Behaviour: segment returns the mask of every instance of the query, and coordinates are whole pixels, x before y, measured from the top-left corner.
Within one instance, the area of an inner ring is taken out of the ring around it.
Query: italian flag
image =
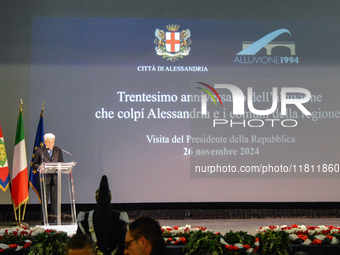
[[[5,148],[4,140],[2,132],[1,125],[0,126],[0,189],[4,192],[6,191],[9,185],[9,172],[8,165],[7,156]]]
[[[22,110],[20,110],[17,127],[16,134],[15,144],[13,158],[12,184],[11,191],[12,198],[14,205],[15,210],[22,205],[26,203],[29,197],[28,190],[28,181],[27,162],[26,149],[25,145],[24,130],[23,123]]]

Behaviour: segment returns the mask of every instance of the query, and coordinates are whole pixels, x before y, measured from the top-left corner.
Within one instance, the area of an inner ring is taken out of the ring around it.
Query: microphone
[[[43,158],[44,156],[44,154],[47,148],[46,149],[46,145],[45,147],[44,145],[41,157],[41,162],[38,169],[40,169],[44,162]],[[43,171],[43,168],[42,169]]]
[[[45,162],[43,160],[44,154],[47,149],[45,145],[43,148],[41,159],[41,163]]]
[[[62,151],[68,154],[72,157],[73,161],[74,162],[75,162],[74,159],[73,155],[69,152],[63,149],[61,149]]]

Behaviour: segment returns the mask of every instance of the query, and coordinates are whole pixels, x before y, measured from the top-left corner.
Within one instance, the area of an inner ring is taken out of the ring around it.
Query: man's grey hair
[[[51,133],[46,133],[44,136],[44,140],[51,139],[55,140],[55,135]]]

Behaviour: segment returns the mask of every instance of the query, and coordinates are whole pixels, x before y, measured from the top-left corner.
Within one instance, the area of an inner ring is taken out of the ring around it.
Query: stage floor
[[[189,219],[173,220],[164,220],[160,219],[158,220],[161,226],[171,226],[169,227],[190,225],[193,227],[199,226],[200,227],[205,227],[215,232],[220,232],[222,235],[231,230],[236,231],[240,231],[240,230],[248,232],[250,234],[255,235],[257,231],[261,226],[278,225],[290,225],[294,224],[310,226],[316,226],[323,225],[339,227],[340,225],[340,218],[276,218],[254,219]],[[58,226],[51,224],[50,228],[54,229],[59,229],[63,231],[67,231],[69,235],[72,235],[76,226],[71,226],[70,230],[65,230],[65,226],[68,223],[63,223],[62,227],[58,228]],[[8,228],[13,227],[12,222],[0,222],[1,228]],[[32,227],[41,226],[41,222],[26,222]]]

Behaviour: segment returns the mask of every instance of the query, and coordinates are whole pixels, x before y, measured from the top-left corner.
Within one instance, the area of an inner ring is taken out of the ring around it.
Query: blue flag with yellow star
[[[43,111],[42,109],[39,122],[36,135],[35,140],[31,162],[30,170],[29,183],[32,188],[36,193],[40,202],[41,202],[40,193],[39,173],[35,170],[33,168],[33,161],[35,156],[36,150],[40,147],[44,146],[44,135],[43,116]]]

